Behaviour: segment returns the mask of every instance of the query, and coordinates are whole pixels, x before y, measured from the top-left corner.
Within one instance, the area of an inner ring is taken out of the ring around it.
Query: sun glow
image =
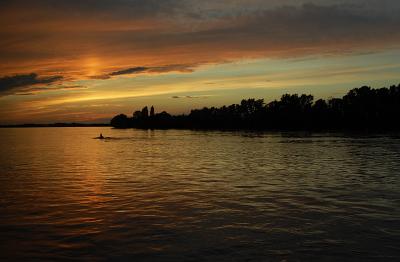
[[[100,59],[96,56],[90,56],[90,57],[83,59],[83,64],[82,62],[83,67],[83,71],[87,73],[85,74],[90,77],[96,76],[101,74],[102,64]]]

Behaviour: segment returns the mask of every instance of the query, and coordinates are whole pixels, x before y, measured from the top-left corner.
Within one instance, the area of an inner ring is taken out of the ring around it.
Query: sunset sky
[[[154,105],[158,112],[164,110],[174,114],[187,113],[193,108],[237,103],[245,97],[264,98],[267,102],[278,98],[285,93],[310,93],[322,98],[342,96],[351,88],[367,85],[381,87],[400,83],[400,1],[394,0],[170,0],[35,0],[0,0],[0,124],[64,122],[108,122],[111,117],[119,113],[131,115],[133,111],[147,105]]]

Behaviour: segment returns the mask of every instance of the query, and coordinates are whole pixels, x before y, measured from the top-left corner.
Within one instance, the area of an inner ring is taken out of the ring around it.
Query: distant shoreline
[[[400,84],[384,88],[374,89],[367,86],[352,89],[341,98],[320,99],[314,101],[314,95],[300,94],[283,94],[281,99],[266,103],[261,99],[244,99],[238,104],[232,104],[228,106],[194,109],[187,115],[171,115],[166,112],[156,113],[152,105],[150,109],[146,106],[141,110],[134,111],[131,117],[121,113],[111,120],[110,125],[115,128],[124,129],[128,128],[151,129],[175,129],[232,130],[262,130],[299,131],[303,130],[314,131],[324,130],[335,131],[352,130],[391,131],[400,131],[400,123],[398,119],[400,113]]]
[[[30,128],[39,127],[37,128],[44,127],[112,127],[110,126],[112,125],[103,123],[99,124],[92,124],[74,123],[54,123],[50,124],[27,124],[7,125],[0,125],[0,128]]]

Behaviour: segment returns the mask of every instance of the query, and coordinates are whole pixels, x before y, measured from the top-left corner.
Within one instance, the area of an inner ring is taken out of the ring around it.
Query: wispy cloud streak
[[[400,10],[400,2],[391,0],[375,1],[288,1],[240,1],[193,1],[189,0],[147,1],[62,1],[39,0],[30,2],[14,1],[2,1],[0,15],[0,56],[6,62],[0,65],[0,75],[22,74],[28,63],[32,65],[31,71],[40,73],[44,70],[54,75],[61,70],[65,77],[105,79],[114,76],[143,73],[153,73],[185,70],[164,65],[188,65],[206,63],[220,63],[248,57],[284,57],[327,54],[340,54],[345,55],[351,52],[361,52],[396,47],[400,41],[400,18],[397,14]],[[95,57],[101,63],[95,67],[97,74],[91,74],[93,67],[82,62],[87,58]],[[110,72],[110,68],[122,68]],[[129,67],[132,63],[140,66]]]
[[[59,81],[63,79],[63,77],[61,76],[50,76],[40,77],[36,74],[35,73],[31,73],[31,74],[20,75],[10,76],[1,77],[0,80],[0,96],[6,94],[8,94],[19,89],[36,85],[41,84],[51,84]]]

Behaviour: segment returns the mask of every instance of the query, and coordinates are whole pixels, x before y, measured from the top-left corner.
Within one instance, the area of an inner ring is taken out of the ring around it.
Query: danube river
[[[0,129],[0,260],[66,260],[191,261],[399,261],[400,255],[400,137],[394,134],[380,135],[329,133],[270,133],[172,130],[120,130],[104,128],[38,128]],[[101,133],[110,139],[92,139]]]

